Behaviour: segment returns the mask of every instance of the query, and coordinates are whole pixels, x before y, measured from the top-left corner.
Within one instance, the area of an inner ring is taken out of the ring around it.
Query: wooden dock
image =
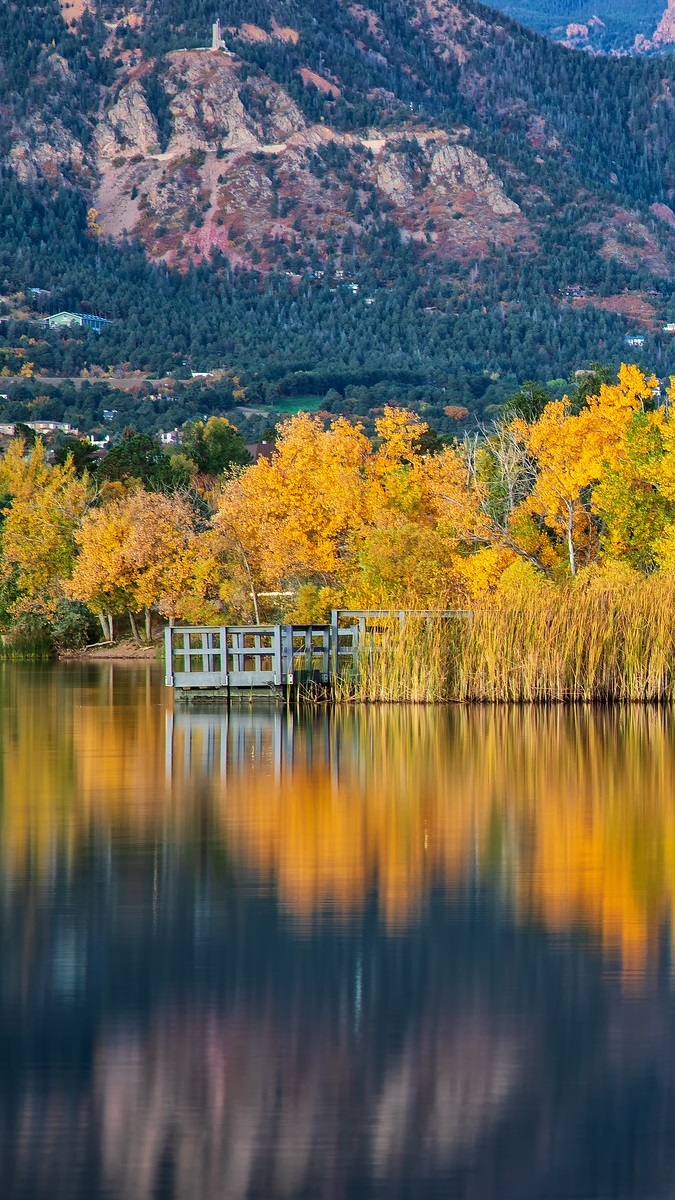
[[[290,699],[302,684],[314,692],[329,695],[334,681],[341,674],[357,672],[360,655],[367,645],[376,645],[378,634],[393,621],[403,622],[412,617],[467,616],[454,611],[430,612],[402,610],[333,610],[330,624],[282,624],[251,626],[170,627],[165,630],[166,685],[174,689],[177,700],[253,698]]]

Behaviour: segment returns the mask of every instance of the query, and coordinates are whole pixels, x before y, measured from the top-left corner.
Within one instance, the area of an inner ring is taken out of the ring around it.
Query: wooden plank
[[[179,688],[189,688],[210,687],[227,688],[228,682],[226,677],[222,671],[215,671],[213,672],[205,671],[203,672],[176,672],[174,675],[174,687]]]
[[[274,671],[229,671],[228,682],[230,687],[246,688],[265,687],[274,686],[277,682]]]

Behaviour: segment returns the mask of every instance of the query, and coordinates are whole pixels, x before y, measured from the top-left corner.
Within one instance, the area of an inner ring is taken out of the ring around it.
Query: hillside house
[[[182,444],[183,437],[182,430],[178,428],[169,431],[159,430],[159,438],[162,445],[169,446],[176,446]]]
[[[69,423],[53,421],[38,421],[24,422],[31,430],[40,435],[59,432],[73,436],[79,436],[79,430],[73,427]]]
[[[79,436],[79,429],[70,425],[69,423],[53,421],[31,421],[22,423],[25,427],[29,428],[39,436],[43,436],[60,432],[75,437]],[[14,423],[5,423],[0,425],[0,435],[7,437],[15,437],[16,427]]]
[[[77,313],[62,311],[43,319],[41,323],[51,329],[66,328],[74,326],[87,327],[100,334],[104,326],[111,322],[107,319],[93,314]]]
[[[275,451],[275,443],[262,440],[264,441],[246,445],[246,449],[251,457],[253,463],[256,463],[260,458],[264,458],[271,460]]]

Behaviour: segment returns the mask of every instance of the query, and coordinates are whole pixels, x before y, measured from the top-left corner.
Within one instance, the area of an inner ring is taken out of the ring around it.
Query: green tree
[[[100,481],[119,482],[125,483],[131,479],[140,480],[148,489],[153,490],[171,486],[174,482],[174,476],[168,456],[163,451],[157,440],[148,434],[138,433],[134,426],[124,429],[120,443],[112,448],[103,460],[97,471],[97,477]]]
[[[61,466],[65,465],[68,455],[72,455],[72,462],[77,474],[82,475],[86,471],[92,474],[96,464],[96,456],[94,448],[88,439],[69,435],[59,434],[55,442],[54,463]]]
[[[572,381],[572,385],[569,391],[569,406],[572,414],[578,414],[588,403],[589,397],[598,396],[602,385],[612,386],[616,381],[616,371],[609,365],[597,362],[593,362],[587,370],[577,372]]]
[[[544,384],[531,380],[524,383],[506,402],[504,406],[503,416],[506,421],[519,417],[529,422],[536,420],[540,417],[546,406],[553,398],[552,394]]]
[[[233,465],[247,465],[251,460],[244,440],[235,427],[224,417],[211,416],[205,424],[201,421],[187,422],[183,427],[183,448],[185,455],[195,463],[200,472],[211,475],[218,475]]]
[[[32,448],[35,444],[37,437],[36,432],[23,422],[15,422],[15,438],[21,439],[24,443],[26,448]]]

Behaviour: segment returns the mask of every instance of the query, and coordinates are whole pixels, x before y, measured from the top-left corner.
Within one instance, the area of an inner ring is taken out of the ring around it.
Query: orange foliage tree
[[[12,500],[5,514],[2,530],[2,555],[0,559],[0,574],[15,596],[10,611],[15,618],[29,613],[48,619],[53,617],[59,600],[64,594],[64,581],[71,572],[76,556],[76,532],[86,509],[89,484],[87,476],[77,477],[70,455],[64,465],[48,466],[42,441],[38,439],[27,456],[24,441],[15,438],[0,464],[0,490]]]
[[[445,599],[457,584],[452,567],[452,539],[448,540],[424,469],[418,441],[427,428],[413,413],[389,408],[376,423],[377,442],[371,443],[361,428],[340,417],[326,429],[319,419],[303,413],[283,423],[273,460],[263,459],[225,484],[219,497],[216,523],[222,534],[235,541],[250,577],[253,595],[264,588],[282,591],[290,584],[314,583],[319,593],[355,602],[372,602],[404,595],[427,601]]]
[[[183,496],[148,492],[140,488],[90,510],[76,536],[79,554],[69,586],[69,594],[99,611],[104,632],[111,639],[113,635],[111,614],[127,611],[133,634],[138,639],[134,614],[144,608],[146,615],[146,634],[150,637],[150,612],[153,607],[170,619],[182,618],[197,621],[214,617],[223,573],[219,549],[209,531],[199,532],[193,507]]]
[[[374,437],[341,416],[326,426],[322,418],[302,413],[281,423],[273,459],[231,469],[198,509],[184,495],[109,488],[95,497],[86,476],[79,480],[71,463],[49,466],[40,442],[28,455],[18,439],[0,462],[0,485],[10,499],[1,534],[5,610],[13,617],[30,610],[50,620],[63,594],[82,600],[100,613],[108,637],[114,613],[128,612],[136,637],[135,614],[155,610],[172,621],[255,620],[280,612],[300,621],[324,619],[330,607],[465,607],[494,592],[513,597],[547,579],[553,585],[575,581],[583,588],[590,572],[607,572],[617,582],[631,572],[675,571],[675,419],[658,402],[657,381],[633,366],[622,366],[615,383],[598,386],[598,394],[550,401],[531,419],[507,417],[484,432],[443,444],[425,437],[427,426],[415,413],[388,406],[375,422]]]

